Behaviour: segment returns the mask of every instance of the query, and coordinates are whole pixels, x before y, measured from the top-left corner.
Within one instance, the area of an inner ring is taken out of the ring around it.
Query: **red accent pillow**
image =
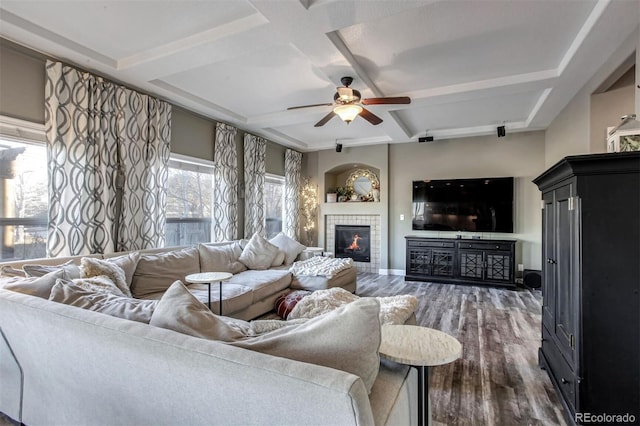
[[[275,304],[275,310],[278,316],[286,320],[289,315],[298,302],[303,298],[309,294],[311,294],[311,291],[299,290],[282,295],[276,299]]]

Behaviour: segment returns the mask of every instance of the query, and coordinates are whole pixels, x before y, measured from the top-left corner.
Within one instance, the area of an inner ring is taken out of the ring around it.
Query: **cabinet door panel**
[[[408,268],[410,273],[431,274],[431,250],[427,249],[417,249],[413,248],[409,253],[409,263]]]
[[[460,250],[460,276],[466,278],[478,279],[481,280],[484,276],[484,257],[482,251],[464,250]]]
[[[486,253],[486,279],[491,280],[510,282],[511,272],[512,272],[510,267],[511,257],[509,254],[497,253]]]
[[[542,226],[543,232],[543,268],[542,293],[543,297],[542,304],[542,320],[544,325],[550,330],[554,330],[555,326],[554,316],[555,308],[555,299],[554,295],[555,289],[555,269],[550,262],[555,258],[554,244],[555,238],[555,232],[554,219],[555,213],[554,196],[554,192],[548,192],[543,194],[544,209],[543,210]]]
[[[432,252],[431,265],[432,263],[432,275],[452,277],[453,276],[454,268],[454,250],[439,250],[433,249]]]
[[[575,252],[575,216],[571,201],[571,185],[556,189],[556,207],[555,211],[556,229],[555,254],[554,264],[556,277],[555,302],[555,335],[560,348],[563,354],[572,367],[574,358],[573,349],[576,331],[575,316],[576,305],[575,301],[576,291],[572,273],[573,263],[572,257]]]

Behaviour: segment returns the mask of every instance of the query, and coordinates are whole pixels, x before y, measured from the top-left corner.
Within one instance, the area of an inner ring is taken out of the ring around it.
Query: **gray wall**
[[[592,95],[590,102],[590,147],[589,152],[593,153],[606,152],[607,127],[616,126],[621,122],[620,117],[627,114],[633,114],[635,110],[635,101],[634,80],[625,80],[626,85],[621,87],[615,88],[606,92]],[[634,72],[632,75],[635,79],[635,70],[629,70]]]
[[[44,123],[45,59],[44,55],[19,46],[0,38],[0,114],[14,118],[40,123]]]
[[[391,177],[389,192],[389,218],[390,235],[389,248],[391,269],[405,270],[405,236],[410,235],[452,237],[455,233],[447,232],[413,231],[411,227],[412,191],[412,181],[426,179],[470,178],[489,177],[515,177],[515,195],[514,234],[492,233],[461,233],[465,236],[479,235],[485,238],[517,238],[520,242],[517,261],[524,264],[526,269],[541,269],[541,233],[540,194],[531,180],[544,171],[544,132],[512,133],[503,138],[492,136],[445,140],[428,143],[399,144],[390,146],[389,173]],[[404,215],[404,220],[400,220],[400,215]]]

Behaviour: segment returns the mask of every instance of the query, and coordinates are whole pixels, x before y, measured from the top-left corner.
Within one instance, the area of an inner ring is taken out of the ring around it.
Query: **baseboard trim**
[[[381,275],[390,275],[405,276],[405,270],[403,269],[379,269],[379,272],[377,272]]]

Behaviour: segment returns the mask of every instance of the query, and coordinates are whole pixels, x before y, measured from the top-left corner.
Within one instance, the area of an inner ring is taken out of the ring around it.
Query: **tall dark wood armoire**
[[[533,181],[542,192],[542,228],[543,272],[542,342],[539,354],[540,365],[546,369],[563,402],[567,420],[571,423],[588,423],[587,416],[614,416],[627,414],[635,417],[635,424],[640,424],[640,167],[640,152],[628,152],[572,156],[564,158]],[[616,417],[601,417],[612,421],[623,419]]]

